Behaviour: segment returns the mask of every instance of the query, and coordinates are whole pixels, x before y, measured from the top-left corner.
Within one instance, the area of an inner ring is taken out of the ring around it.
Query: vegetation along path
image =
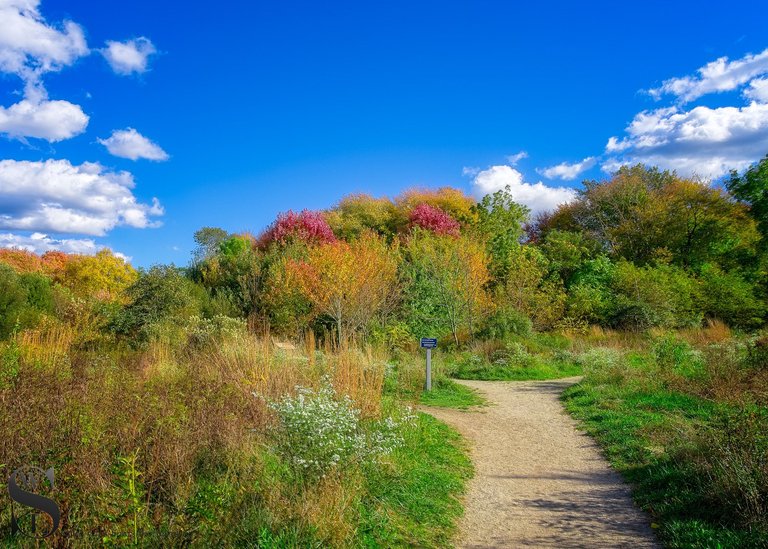
[[[658,546],[647,517],[633,503],[629,488],[602,456],[596,444],[586,435],[578,431],[576,422],[566,414],[559,400],[560,393],[579,378],[557,380],[514,382],[463,381],[460,382],[483,393],[492,405],[479,411],[469,412],[451,409],[429,408],[428,412],[458,429],[470,441],[476,474],[469,487],[457,546],[473,548],[508,547],[582,547],[599,548],[632,547],[637,549]]]

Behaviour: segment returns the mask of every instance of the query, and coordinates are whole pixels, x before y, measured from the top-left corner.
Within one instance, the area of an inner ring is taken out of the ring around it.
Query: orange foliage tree
[[[394,250],[387,245],[383,238],[367,231],[351,243],[339,241],[310,248],[305,260],[290,260],[288,268],[299,288],[312,305],[315,316],[326,315],[332,319],[336,325],[340,343],[353,332],[366,328],[376,316],[388,312],[394,304],[396,297],[397,262]]]

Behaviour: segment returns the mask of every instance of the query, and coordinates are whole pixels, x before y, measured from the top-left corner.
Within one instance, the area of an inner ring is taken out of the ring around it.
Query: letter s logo
[[[21,467],[13,472],[8,478],[8,491],[12,500],[22,505],[34,509],[17,518],[11,506],[11,526],[13,533],[20,532],[36,538],[44,538],[50,536],[58,529],[60,520],[60,510],[56,502],[35,492],[43,487],[41,481],[48,480],[52,491],[54,487],[54,469],[50,468],[46,471],[36,467]],[[36,527],[36,519],[38,511],[46,514],[50,520],[50,528],[43,527],[43,532],[39,534]]]

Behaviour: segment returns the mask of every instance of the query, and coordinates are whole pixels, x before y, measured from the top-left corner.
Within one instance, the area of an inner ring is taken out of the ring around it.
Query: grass
[[[419,400],[420,404],[428,406],[456,408],[461,409],[466,409],[475,406],[483,406],[487,404],[487,400],[475,390],[460,384],[450,379],[444,378],[434,382],[431,392],[422,392]]]
[[[370,476],[366,480],[366,495],[361,503],[362,521],[358,529],[361,545],[368,547],[450,547],[458,519],[464,511],[458,498],[464,491],[466,482],[474,473],[463,442],[458,433],[443,423],[426,414],[419,414],[416,428],[410,432],[404,447],[397,451],[393,457],[393,466]]]
[[[457,379],[475,380],[508,381],[544,380],[577,376],[582,374],[582,370],[579,365],[571,363],[542,361],[531,365],[521,364],[491,364],[487,363],[471,364],[458,364],[453,374]]]
[[[758,525],[745,523],[739,488],[730,493],[724,492],[721,466],[728,466],[728,457],[715,451],[712,434],[723,440],[730,436],[721,432],[723,419],[739,413],[740,407],[687,393],[667,382],[649,357],[634,354],[614,365],[603,365],[602,369],[589,371],[582,382],[566,390],[563,397],[567,410],[582,422],[586,431],[598,441],[611,464],[632,484],[636,503],[652,515],[654,526],[665,546],[673,548],[768,547],[768,532]],[[734,456],[732,445],[726,455]],[[760,482],[756,476],[747,483]]]

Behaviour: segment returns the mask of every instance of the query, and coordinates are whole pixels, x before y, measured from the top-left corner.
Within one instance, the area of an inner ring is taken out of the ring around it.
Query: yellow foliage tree
[[[66,263],[63,279],[63,283],[77,294],[96,297],[101,300],[116,300],[121,298],[124,291],[138,278],[138,274],[134,268],[122,258],[117,256],[107,249],[103,249],[93,256],[74,256]]]

